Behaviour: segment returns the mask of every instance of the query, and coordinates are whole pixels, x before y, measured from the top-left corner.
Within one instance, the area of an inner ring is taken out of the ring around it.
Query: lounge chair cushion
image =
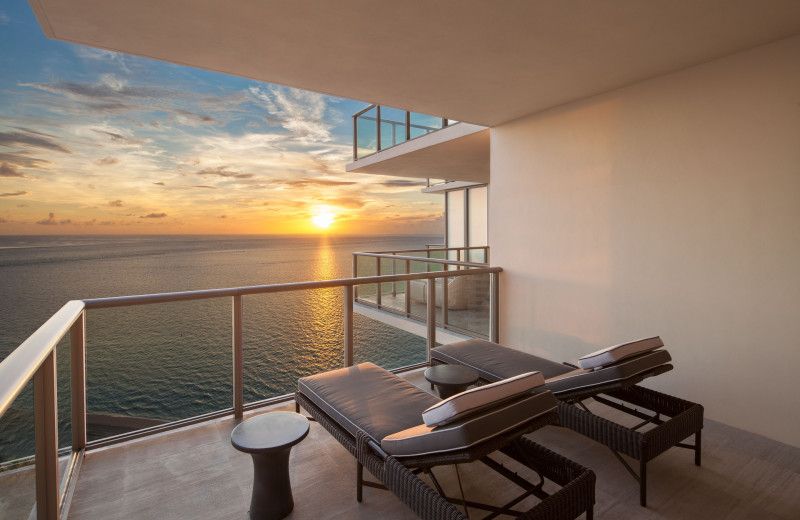
[[[437,403],[439,399],[401,378],[371,363],[363,363],[358,365],[302,378],[298,380],[298,390],[355,437],[357,430],[361,429],[377,443],[387,435],[418,425],[423,411]]]
[[[490,384],[477,387],[457,394],[436,404],[425,410],[421,415],[426,426],[439,426],[449,424],[486,408],[495,406],[521,394],[528,393],[545,384],[544,379],[540,372],[529,372]]]
[[[540,371],[546,380],[569,372],[574,369],[563,364],[487,341],[478,339],[472,339],[437,347],[431,351],[432,358],[447,364],[458,364],[470,367],[478,371],[481,378],[487,381],[496,381],[518,375],[522,373]]]
[[[552,393],[546,391],[509,400],[495,407],[485,409],[481,412],[467,416],[461,420],[442,426],[432,427],[421,424],[387,436],[381,440],[381,448],[388,453],[397,457],[415,456],[454,451],[470,447],[523,424],[542,414],[554,410],[558,405]]]
[[[592,370],[577,369],[530,354],[482,340],[474,339],[441,346],[431,351],[432,358],[441,362],[468,366],[478,371],[482,379],[489,381],[496,381],[529,371],[541,371],[546,380],[545,388],[552,391],[560,398],[568,398],[572,392],[583,391],[592,387],[620,383],[628,379],[648,373],[654,375],[671,369],[671,355],[665,350],[652,350],[625,358],[613,365]],[[651,346],[656,342],[649,342]]]
[[[665,345],[659,336],[642,339],[602,349],[584,356],[579,359],[579,364],[582,369],[594,369],[601,368],[615,364],[625,359],[639,355],[662,347]]]

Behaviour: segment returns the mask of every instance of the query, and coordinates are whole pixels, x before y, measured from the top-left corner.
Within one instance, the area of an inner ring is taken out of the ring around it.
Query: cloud
[[[170,97],[175,95],[167,90],[146,86],[128,86],[124,80],[119,80],[114,75],[102,75],[101,82],[93,84],[86,84],[70,82],[36,83],[21,84],[44,91],[86,101],[102,101],[104,105],[118,105],[127,106],[130,99],[135,98],[141,99]]]
[[[0,152],[0,163],[7,163],[12,166],[16,167],[35,168],[39,167],[43,164],[49,163],[49,161],[28,156],[26,152],[21,151],[19,152],[10,153],[4,152]]]
[[[399,188],[412,187],[414,188],[419,187],[423,187],[427,183],[416,180],[398,179],[394,179],[392,180],[386,181],[378,183],[379,185],[391,188]]]
[[[224,219],[228,218],[227,217],[227,215],[221,215],[217,218]]]
[[[1,217],[0,218],[0,223],[6,223],[8,222],[5,218]]]
[[[4,12],[0,11],[0,25],[7,25],[11,20],[11,18]]]
[[[320,187],[348,186],[358,184],[354,181],[343,181],[324,179],[302,178],[297,179],[278,179],[271,181],[271,184],[279,184],[294,187],[301,187],[299,188],[319,186]]]
[[[37,221],[36,224],[41,225],[67,225],[72,223],[72,219],[63,219],[57,221],[53,212],[49,212],[49,218]]]
[[[0,177],[26,177],[23,173],[19,172],[17,168],[14,166],[5,162],[0,163]]]
[[[222,124],[216,118],[210,115],[200,114],[181,109],[175,109],[171,111],[175,117],[175,121],[180,124],[186,126],[192,126],[212,124],[217,125]]]
[[[150,142],[146,139],[141,139],[139,138],[126,136],[119,133],[110,131],[93,128],[92,131],[96,133],[104,136],[108,138],[111,142],[118,143],[128,146],[137,146]]]
[[[9,197],[24,196],[30,193],[27,191],[16,191],[18,192],[14,192],[0,193],[0,197]]]
[[[138,217],[141,218],[156,219],[168,217],[166,213],[151,213],[146,215]]]
[[[184,185],[181,187],[191,188],[195,188],[210,189],[214,190],[218,189],[217,187],[208,185]]]
[[[195,172],[196,175],[214,175],[226,178],[248,179],[254,177],[254,175],[249,173],[235,172],[231,171],[227,171],[228,166],[222,166],[214,168],[208,168]]]
[[[123,201],[118,199],[119,200],[109,201],[108,206],[113,207],[122,207],[123,205]]]
[[[96,161],[96,164],[103,166],[108,165],[118,164],[120,162],[119,159],[112,157],[109,156]]]
[[[29,146],[67,153],[72,153],[69,149],[61,145],[55,141],[56,137],[51,135],[20,128],[19,131],[5,132],[0,132],[0,146],[10,147],[15,146]]]
[[[325,142],[331,141],[331,125],[325,122],[327,107],[324,96],[313,92],[277,87],[268,90],[257,87],[252,87],[248,90],[257,100],[261,101],[270,113],[266,120],[271,123],[280,125],[291,133],[293,137],[304,141]]]
[[[350,197],[342,197],[325,199],[325,202],[329,204],[350,209],[358,209],[362,208],[370,202],[357,196],[352,196]]]
[[[155,182],[152,184],[160,186],[165,186],[165,183],[163,182]]]

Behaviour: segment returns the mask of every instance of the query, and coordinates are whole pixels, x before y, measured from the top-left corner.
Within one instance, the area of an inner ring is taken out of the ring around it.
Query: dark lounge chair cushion
[[[358,428],[362,430],[376,442],[393,433],[418,425],[423,411],[438,402],[438,398],[422,390],[405,380],[371,363],[363,363],[358,365],[302,378],[298,380],[298,390],[355,437]]]
[[[659,367],[672,368],[668,363],[672,360],[669,352],[665,350],[656,350],[623,361],[614,365],[591,371],[579,369],[555,378],[548,379],[545,387],[560,396],[565,396],[574,391],[586,389],[596,386],[604,386],[620,382],[647,372],[653,371]]]
[[[507,401],[495,407],[487,408],[481,412],[444,426],[432,427],[421,424],[387,436],[381,442],[381,448],[388,453],[397,457],[415,456],[454,451],[470,447],[523,424],[542,414],[554,410],[558,405],[552,393],[544,391],[536,394],[528,395]]]
[[[486,385],[481,386],[459,393],[432,406],[422,413],[422,419],[426,426],[439,426],[454,422],[469,415],[489,407],[494,407],[505,401],[524,393],[528,393],[545,384],[544,379],[540,372],[529,372]]]
[[[659,336],[654,337],[642,339],[602,349],[584,356],[579,359],[579,364],[582,369],[596,369],[616,364],[625,359],[655,350],[665,345]]]
[[[559,397],[567,397],[571,392],[614,383],[664,367],[664,371],[670,368],[671,355],[665,350],[655,350],[627,358],[617,364],[594,370],[575,369],[540,357],[482,340],[473,339],[441,346],[431,351],[432,358],[445,363],[466,365],[478,371],[483,379],[489,381],[496,381],[524,372],[539,370],[544,375],[546,382],[545,388],[552,391]]]
[[[540,371],[546,380],[572,371],[573,369],[560,363],[480,339],[472,339],[437,347],[430,352],[433,359],[450,364],[458,364],[470,367],[478,371],[482,379],[489,381],[497,381],[528,372]]]

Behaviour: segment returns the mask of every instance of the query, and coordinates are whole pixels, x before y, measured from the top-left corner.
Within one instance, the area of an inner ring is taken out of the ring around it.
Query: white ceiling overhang
[[[131,54],[493,127],[525,115],[800,33],[800,2],[791,0],[674,0],[657,2],[637,0],[505,0],[498,2],[482,0],[236,0],[29,0],[46,35],[51,38]]]
[[[458,123],[453,125],[392,147],[356,161],[347,165],[346,170],[350,172],[406,177],[457,180],[488,184],[490,168],[490,129],[466,123]]]

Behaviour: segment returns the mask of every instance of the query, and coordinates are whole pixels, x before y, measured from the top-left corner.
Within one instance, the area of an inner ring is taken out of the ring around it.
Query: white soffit
[[[50,38],[111,50],[488,126],[492,126],[554,106],[650,78],[800,33],[800,0],[673,0],[660,2],[636,0],[505,0],[497,2],[482,0],[164,0],[29,0],[44,32]]]
[[[490,167],[490,130],[484,127],[463,123],[458,123],[392,147],[351,163],[345,167],[348,172],[419,178],[431,178],[488,183]]]

